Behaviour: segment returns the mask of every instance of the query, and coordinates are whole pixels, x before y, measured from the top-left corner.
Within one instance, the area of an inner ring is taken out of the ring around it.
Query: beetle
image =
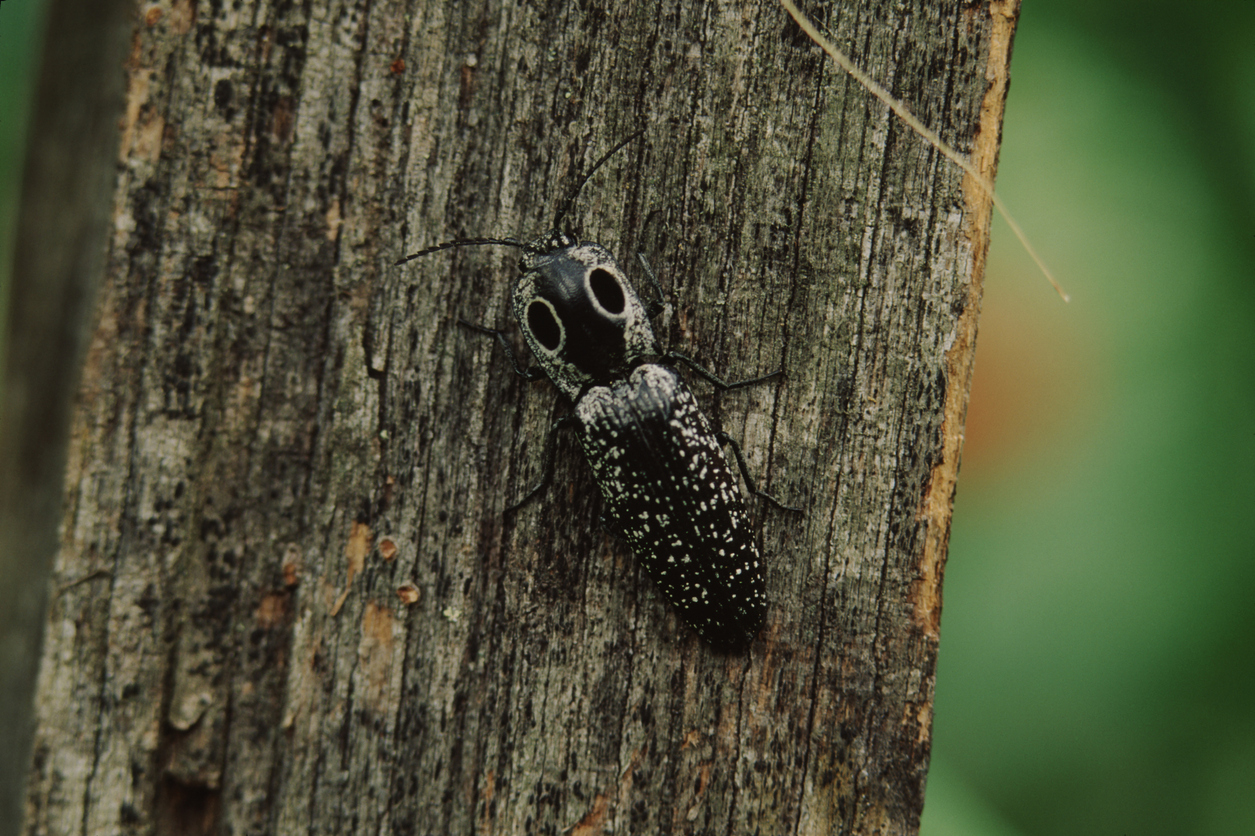
[[[563,214],[592,174],[640,132],[620,142],[593,165],[557,214],[553,230],[526,243],[510,238],[459,239],[428,247],[397,261],[398,265],[449,247],[502,244],[523,250],[511,296],[512,312],[541,371],[521,368],[503,332],[459,319],[461,325],[495,338],[509,356],[517,374],[532,380],[546,375],[574,407],[549,430],[542,480],[506,512],[513,512],[536,496],[551,480],[555,431],[573,425],[605,501],[607,527],[626,542],[685,621],[717,651],[745,651],[764,624],[767,606],[763,565],[738,486],[722,447],[730,446],[750,490],[784,509],[798,511],[757,490],[738,446],[724,433],[714,431],[676,367],[685,364],[721,390],[735,389],[777,378],[782,372],[728,384],[683,354],[661,351],[650,322],[663,305],[645,305],[610,252],[600,245],[557,230]],[[657,290],[657,279],[642,256],[641,263]]]

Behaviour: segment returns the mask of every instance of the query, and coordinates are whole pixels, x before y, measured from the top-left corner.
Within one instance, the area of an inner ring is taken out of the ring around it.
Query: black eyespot
[[[549,306],[540,301],[532,301],[528,307],[527,312],[528,326],[530,331],[543,348],[551,352],[557,349],[561,341],[562,329]]]
[[[605,310],[615,316],[623,313],[625,306],[625,298],[621,287],[613,275],[601,268],[595,268],[589,276],[589,285],[597,302]]]

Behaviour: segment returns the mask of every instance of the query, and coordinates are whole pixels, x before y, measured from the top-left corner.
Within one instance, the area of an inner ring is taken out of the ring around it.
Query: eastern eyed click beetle
[[[621,148],[641,135],[641,130],[616,145],[590,168],[558,211],[552,231],[525,244],[515,239],[460,239],[428,247],[397,261],[398,265],[440,250],[459,246],[499,244],[523,250],[512,295],[513,313],[542,371],[574,405],[574,410],[551,427],[541,481],[507,512],[516,510],[539,493],[551,479],[554,434],[559,427],[573,423],[605,500],[607,526],[626,541],[685,621],[717,650],[744,651],[764,624],[766,600],[762,562],[737,484],[721,446],[729,443],[751,491],[791,511],[754,487],[738,447],[723,433],[715,433],[674,366],[682,362],[722,390],[737,388],[777,377],[781,372],[728,385],[683,355],[660,351],[649,320],[663,309],[661,303],[645,306],[608,250],[556,230],[564,214],[590,176]],[[497,338],[520,376],[536,380],[541,373],[520,367],[503,332],[459,320],[461,325]],[[661,296],[656,280],[642,256],[641,263]]]

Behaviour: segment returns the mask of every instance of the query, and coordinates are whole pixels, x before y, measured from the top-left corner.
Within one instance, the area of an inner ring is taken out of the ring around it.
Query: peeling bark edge
[[[964,436],[964,430],[974,365],[977,329],[983,297],[983,283],[990,238],[993,205],[992,197],[981,184],[969,175],[964,177],[963,186],[970,221],[966,231],[974,257],[967,304],[959,320],[958,337],[947,355],[948,370],[942,429],[943,459],[934,467],[925,496],[923,512],[928,521],[927,539],[920,566],[920,577],[914,597],[917,624],[933,641],[939,640],[943,580]],[[990,14],[993,25],[986,75],[990,85],[981,105],[980,132],[971,155],[975,166],[991,182],[995,182],[1001,138],[1001,128],[1010,81],[1009,68],[1021,0],[998,0],[991,5]]]

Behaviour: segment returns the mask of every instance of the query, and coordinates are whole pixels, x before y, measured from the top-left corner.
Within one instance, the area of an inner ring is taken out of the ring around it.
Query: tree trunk
[[[988,233],[988,196],[832,65],[775,4],[358,3],[174,2],[137,7],[107,266],[71,430],[67,489],[40,676],[25,828],[27,833],[914,833],[923,804],[944,562]],[[502,513],[540,477],[546,428],[569,408],[549,384],[520,381],[496,343],[457,325],[458,317],[505,329],[522,355],[507,303],[519,253],[503,246],[454,249],[394,267],[404,253],[455,237],[541,234],[590,162],[639,127],[646,130],[589,181],[566,221],[610,249],[645,291],[634,253],[647,255],[673,306],[660,323],[662,341],[731,380],[786,369],[784,381],[721,395],[689,376],[710,417],[741,442],[759,485],[806,514],[750,506],[768,569],[768,624],[746,655],[716,655],[680,620],[627,548],[598,523],[603,503],[574,438],[559,436],[552,487],[513,517]],[[1017,2],[864,1],[808,11],[918,115],[993,176]]]

